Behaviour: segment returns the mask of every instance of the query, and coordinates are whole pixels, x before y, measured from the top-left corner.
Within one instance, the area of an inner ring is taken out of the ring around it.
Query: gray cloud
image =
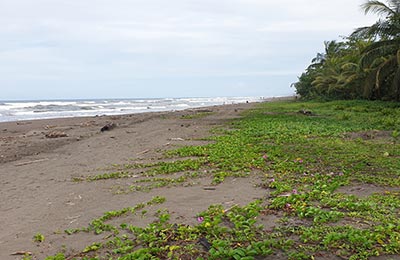
[[[66,82],[75,82],[69,86],[72,92],[76,85],[83,95],[88,97],[92,94],[88,82],[96,81],[103,96],[112,95],[106,88],[115,81],[114,95],[132,95],[141,83],[138,79],[166,79],[154,82],[144,95],[155,96],[159,88],[168,88],[172,95],[181,95],[183,89],[186,96],[192,94],[187,88],[188,77],[193,80],[220,77],[220,80],[209,80],[214,92],[201,95],[220,95],[227,89],[221,87],[224,83],[253,89],[261,94],[263,85],[273,84],[274,76],[286,76],[288,83],[277,88],[287,88],[295,80],[316,52],[321,51],[324,40],[330,40],[349,33],[357,27],[372,23],[377,17],[364,17],[358,6],[364,1],[286,0],[277,1],[259,0],[185,0],[149,0],[145,1],[131,0],[88,0],[84,1],[58,0],[2,0],[0,4],[0,68],[4,73],[0,81],[3,98],[19,98],[22,89],[35,89],[36,96],[44,97],[49,86],[69,87]],[[132,93],[125,93],[128,85],[132,85]],[[156,82],[161,82],[165,85],[157,87]]]

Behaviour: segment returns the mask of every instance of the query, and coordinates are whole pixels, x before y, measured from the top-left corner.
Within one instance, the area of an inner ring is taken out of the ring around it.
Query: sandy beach
[[[210,136],[210,130],[219,126],[223,126],[232,119],[239,117],[242,111],[252,108],[255,103],[218,106],[174,112],[165,112],[125,115],[9,122],[0,124],[0,181],[1,209],[0,259],[21,259],[23,256],[14,253],[30,252],[33,259],[42,259],[46,256],[58,253],[64,244],[78,251],[85,245],[91,242],[92,237],[83,235],[76,236],[72,239],[62,233],[66,229],[87,226],[90,221],[107,211],[128,207],[149,200],[155,196],[163,196],[168,200],[161,207],[172,209],[172,216],[178,218],[180,222],[190,224],[195,222],[195,215],[212,204],[221,203],[227,206],[234,204],[242,205],[262,196],[265,191],[254,187],[253,179],[230,179],[213,189],[203,189],[210,184],[210,179],[204,178],[189,186],[180,186],[159,188],[146,192],[136,192],[124,194],[116,194],[111,189],[117,185],[123,185],[124,179],[104,180],[93,182],[77,182],[73,179],[104,173],[113,165],[136,162],[154,162],[166,159],[162,156],[164,151],[187,145],[199,145],[207,143],[200,138]],[[33,236],[38,232],[45,235],[46,241],[39,245],[33,242]],[[206,113],[206,116],[196,117],[199,113]],[[143,218],[143,223],[150,221]]]

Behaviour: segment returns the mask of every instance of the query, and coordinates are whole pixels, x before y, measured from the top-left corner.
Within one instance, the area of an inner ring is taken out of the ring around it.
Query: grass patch
[[[202,118],[215,114],[214,112],[199,112],[197,113],[184,115],[183,114],[181,118],[184,119],[198,119]]]

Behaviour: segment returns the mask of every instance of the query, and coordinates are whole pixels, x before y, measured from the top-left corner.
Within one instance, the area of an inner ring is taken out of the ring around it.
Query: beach
[[[328,102],[286,102],[246,103],[204,107],[178,111],[120,115],[64,118],[0,123],[0,213],[0,259],[12,260],[43,259],[95,259],[149,259],[152,255],[162,259],[191,259],[195,256],[205,259],[228,259],[233,253],[238,260],[244,255],[255,256],[259,259],[350,259],[398,259],[399,242],[390,238],[398,235],[400,201],[399,196],[399,145],[397,132],[386,130],[387,123],[398,121],[398,104],[352,101]],[[333,234],[340,238],[338,243],[330,243]]]
[[[204,188],[212,183],[208,177],[200,178],[190,185],[180,185],[157,188],[147,192],[132,192],[119,194],[112,188],[129,183],[130,179],[113,179],[90,182],[76,180],[108,172],[115,165],[155,162],[166,160],[163,155],[165,151],[188,145],[201,145],[209,143],[204,138],[211,135],[210,130],[217,127],[229,127],[229,121],[239,117],[242,112],[255,106],[255,102],[239,104],[216,106],[171,112],[161,112],[125,115],[66,118],[0,123],[0,180],[1,210],[0,259],[21,259],[23,253],[31,255],[33,259],[42,259],[49,255],[55,255],[65,244],[77,251],[82,250],[84,245],[91,244],[93,237],[84,234],[71,238],[64,233],[65,229],[77,228],[88,225],[90,221],[108,211],[132,206],[149,200],[155,196],[163,196],[167,201],[161,206],[167,208],[172,212],[172,216],[182,223],[193,224],[197,213],[207,209],[210,204],[220,203],[228,207],[232,205],[243,205],[263,196],[264,190],[254,187],[254,180],[250,178],[232,178],[211,189]],[[45,234],[46,240],[39,244],[33,242],[33,236],[38,233]],[[148,223],[149,219],[143,218],[143,223],[134,223],[140,226]]]

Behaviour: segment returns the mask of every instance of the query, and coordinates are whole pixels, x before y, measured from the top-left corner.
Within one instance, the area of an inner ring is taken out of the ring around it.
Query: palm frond
[[[400,13],[400,1],[398,0],[388,0],[389,4],[389,7],[393,10],[398,13]]]
[[[376,62],[375,60],[380,58],[382,57],[396,55],[398,50],[399,50],[400,42],[399,40],[388,40],[384,41],[381,41],[375,42],[369,46],[364,50],[360,59],[360,64],[362,68],[370,67]]]
[[[386,5],[382,2],[373,0],[371,0],[361,5],[361,8],[364,10],[365,14],[373,13],[379,15],[385,16],[389,16],[395,14],[395,11],[390,8],[390,7]]]
[[[358,39],[359,38],[363,39],[371,37],[371,31],[370,26],[365,26],[367,27],[362,27],[355,29],[353,33],[350,36],[350,37]]]
[[[360,79],[358,78],[360,78],[358,74],[353,74],[349,76],[348,75],[345,81],[346,84],[348,85],[358,80]]]
[[[387,28],[386,21],[378,20],[377,22],[370,26],[357,28],[351,35],[352,37],[364,39],[368,39],[372,37],[375,37],[385,35],[385,33],[388,29]]]
[[[397,38],[400,34],[400,0],[387,0],[388,4],[386,4],[380,1],[370,0],[360,6],[364,10],[365,14],[373,13],[383,17],[374,24],[368,27],[362,27],[355,30],[352,35],[354,37],[368,38],[369,37],[380,37],[384,39],[387,38]]]
[[[355,71],[359,69],[359,65],[357,63],[347,62],[348,63],[343,63],[345,64],[341,65],[341,69],[345,71]]]
[[[396,46],[400,46],[400,39],[395,39],[391,40],[383,40],[375,42],[374,42],[365,48],[363,52],[366,53],[370,51],[370,50],[384,48],[391,48]]]
[[[381,55],[385,52],[383,50],[379,49],[373,49],[366,53],[361,56],[360,61],[360,66],[365,69],[368,68],[375,68],[381,64],[384,60],[384,56],[388,56],[386,55]]]

